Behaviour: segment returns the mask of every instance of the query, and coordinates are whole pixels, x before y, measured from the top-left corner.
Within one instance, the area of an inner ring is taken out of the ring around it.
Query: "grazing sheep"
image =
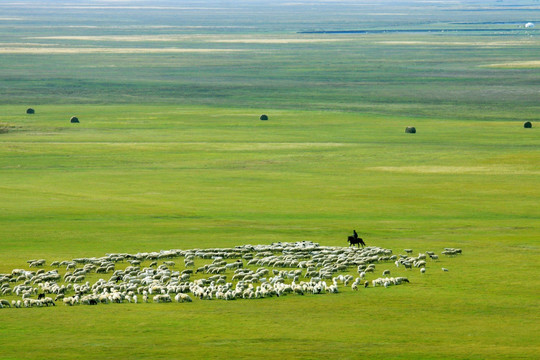
[[[443,267],[442,270],[442,271],[446,272],[450,271],[448,269]]]
[[[63,301],[64,305],[68,306],[72,306],[74,305],[72,297],[67,297],[63,299]]]
[[[175,301],[179,303],[188,302],[192,302],[192,300],[190,296],[184,293],[177,293],[175,297]]]
[[[52,298],[48,297],[45,297],[42,301],[45,306],[46,304],[47,308],[49,305],[56,306],[56,305]]]
[[[424,267],[423,266],[420,270],[420,271],[423,275],[426,271],[426,268]]]
[[[162,295],[157,295],[153,297],[153,302],[156,303],[163,303],[172,302],[172,301],[171,297],[167,294],[160,294]]]
[[[369,282],[364,280],[367,273],[373,273],[377,263],[394,263],[398,269],[401,265],[410,270],[413,265],[421,268],[421,272],[425,273],[425,258],[429,255],[432,261],[438,259],[433,252],[420,253],[417,257],[402,255],[392,255],[392,250],[373,246],[362,248],[328,247],[309,242],[288,243],[282,242],[269,245],[245,245],[227,249],[164,250],[158,252],[130,254],[108,254],[100,258],[82,258],[52,263],[51,266],[66,266],[66,272],[61,275],[58,270],[48,271],[41,269],[34,271],[15,269],[9,274],[0,274],[0,293],[21,297],[20,305],[26,307],[55,306],[54,301],[62,301],[66,306],[132,302],[138,303],[140,295],[143,302],[148,302],[149,293],[155,302],[171,302],[173,297],[175,302],[190,302],[191,295],[204,299],[234,300],[239,298],[254,299],[277,296],[334,293],[339,292],[338,285],[351,286],[351,291],[358,291],[360,286],[369,287]],[[405,277],[390,277],[391,270],[385,268],[381,278],[371,281],[374,287],[389,287],[409,282]],[[212,263],[199,267],[196,272],[193,268],[173,272],[174,262],[169,260],[184,256],[185,266],[193,266],[196,259],[211,259]],[[93,285],[84,279],[91,272],[99,273],[112,273],[110,278],[97,280]],[[127,261],[131,265],[122,270],[115,270],[115,262]],[[461,254],[461,249],[445,248],[445,255]],[[347,273],[352,266],[357,266],[359,277],[355,278]],[[190,279],[194,273],[212,274],[209,278]],[[46,261],[41,259],[27,262],[34,267]],[[150,267],[140,268],[140,263],[147,260],[151,261]],[[46,298],[44,294],[56,294],[55,300]],[[299,281],[303,274],[309,282]],[[244,268],[244,260],[253,267]],[[10,306],[16,307],[17,301],[13,300]],[[162,266],[156,265],[164,259]],[[228,275],[233,279],[227,283]],[[11,282],[15,283],[12,290]],[[227,259],[237,259],[231,262]]]

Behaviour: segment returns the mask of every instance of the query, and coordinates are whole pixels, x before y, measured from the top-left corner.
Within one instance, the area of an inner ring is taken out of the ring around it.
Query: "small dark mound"
[[[77,117],[73,116],[72,118],[71,116],[70,122],[73,123],[79,123],[79,119]]]
[[[529,121],[528,121],[524,123],[524,128],[532,128],[532,123]]]
[[[406,126],[405,132],[408,133],[416,133],[416,128],[414,127],[408,126],[407,128]]]
[[[28,108],[26,111],[26,114],[34,114],[35,112],[36,111],[32,108]]]
[[[268,116],[264,114],[260,116],[260,120],[268,120]]]

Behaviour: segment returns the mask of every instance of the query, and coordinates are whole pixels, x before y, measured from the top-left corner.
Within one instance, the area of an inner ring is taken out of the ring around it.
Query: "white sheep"
[[[153,302],[157,303],[164,302],[162,303],[172,302],[172,301],[171,297],[167,294],[160,294],[162,295],[157,295],[153,297]]]

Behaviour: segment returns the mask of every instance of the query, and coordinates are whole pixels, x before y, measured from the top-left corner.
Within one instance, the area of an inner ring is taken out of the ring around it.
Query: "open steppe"
[[[448,4],[411,1],[370,4],[356,1],[303,3],[239,1],[237,8],[217,2],[199,2],[181,6],[172,1],[138,2],[129,6],[122,2],[69,1],[49,8],[36,0],[0,4],[0,247],[0,274],[27,267],[29,259],[56,260],[175,249],[219,248],[280,242],[312,241],[325,246],[347,246],[346,238],[355,228],[368,244],[403,253],[404,249],[441,252],[446,246],[463,249],[463,255],[428,263],[425,275],[417,269],[408,272],[409,284],[355,290],[342,286],[339,294],[274,297],[254,300],[200,300],[179,304],[112,304],[0,309],[0,359],[210,358],[477,359],[535,359],[540,349],[538,320],[540,207],[539,75],[537,63],[540,51],[537,29],[524,29],[523,23],[537,20],[538,6],[534,1],[521,1],[513,7],[494,1],[459,1]],[[319,31],[369,30],[373,33],[327,33]],[[416,134],[405,134],[406,126],[416,126]],[[78,116],[80,124],[70,124],[71,116]],[[260,114],[268,114],[269,121],[259,121]],[[358,276],[355,267],[346,272]],[[24,113],[31,106],[36,114]]]

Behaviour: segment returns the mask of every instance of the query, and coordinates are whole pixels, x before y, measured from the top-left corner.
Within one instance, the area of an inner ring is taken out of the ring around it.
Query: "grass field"
[[[123,3],[86,4],[74,1],[50,11],[37,5],[31,12],[16,4],[0,5],[0,86],[3,95],[0,104],[0,152],[0,274],[25,267],[28,259],[60,260],[111,253],[221,247],[307,240],[330,246],[347,246],[345,239],[355,228],[368,244],[389,248],[397,254],[410,247],[417,252],[458,246],[464,255],[428,263],[427,273],[407,272],[411,284],[391,288],[343,289],[340,294],[293,296],[258,300],[212,301],[195,300],[189,304],[134,304],[0,310],[0,359],[174,358],[415,359],[535,359],[540,349],[538,338],[540,199],[540,151],[537,118],[539,109],[538,30],[516,30],[515,22],[539,7],[533,1],[521,1],[522,10],[491,2],[464,1],[451,5],[432,3],[423,13],[404,15],[414,2],[371,8],[358,24],[351,19],[366,9],[344,1],[344,12],[326,3],[332,16],[320,16],[321,8],[298,5],[245,5],[232,19],[222,4],[184,13],[166,1],[155,2],[153,10],[122,7]],[[302,34],[298,31],[320,30],[446,28],[446,33]],[[492,33],[459,32],[480,26],[497,29]],[[405,126],[416,126],[417,134],[404,134]],[[78,116],[81,124],[69,124],[70,116]],[[533,129],[523,129],[523,121],[533,121]],[[280,6],[295,9],[282,16]],[[35,115],[25,115],[26,107],[34,107]],[[126,15],[121,22],[112,16],[120,12]],[[258,120],[264,112],[270,121]]]

